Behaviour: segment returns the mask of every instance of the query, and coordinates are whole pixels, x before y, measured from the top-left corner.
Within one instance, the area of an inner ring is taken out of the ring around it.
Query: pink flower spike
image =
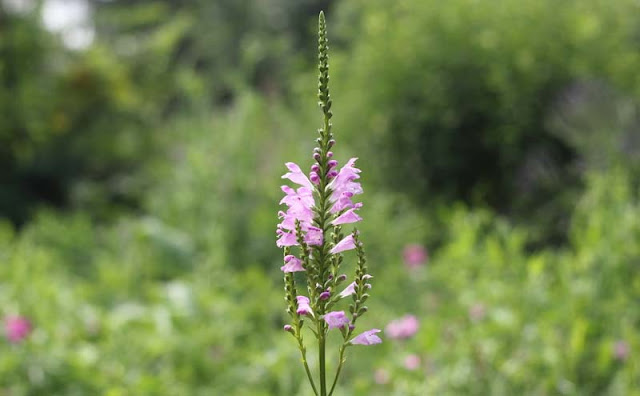
[[[350,343],[354,345],[370,345],[379,344],[383,341],[375,334],[380,332],[382,330],[376,329],[372,329],[362,333],[354,338]]]
[[[399,319],[393,321],[388,324],[385,329],[385,333],[389,338],[396,339],[404,339],[409,338],[416,334],[419,327],[419,323],[417,318],[413,315],[407,315]]]
[[[342,298],[344,298],[355,293],[355,285],[356,285],[355,281],[354,281],[345,288],[339,295]]]
[[[305,296],[296,296],[297,303],[298,305],[297,314],[302,315],[309,315],[314,316],[311,308],[309,304],[310,302],[309,298]]]
[[[284,165],[286,165],[290,172],[289,172],[282,176],[282,178],[288,179],[295,183],[308,188],[312,190],[313,188],[312,184],[306,176],[302,171],[298,165],[292,162],[288,162]]]
[[[333,225],[337,225],[353,223],[357,222],[362,220],[362,218],[354,212],[355,208],[349,209],[330,223]]]
[[[326,314],[323,317],[327,324],[329,329],[339,328],[343,328],[345,326],[349,324],[349,318],[345,315],[344,311],[334,311]]]
[[[5,331],[7,339],[12,343],[18,343],[22,341],[31,333],[32,329],[31,324],[29,320],[23,317],[19,316],[13,316],[5,318]]]
[[[350,234],[335,245],[330,251],[331,254],[335,254],[348,250],[354,249],[356,246],[355,247],[355,242],[353,238],[353,235]]]
[[[305,271],[305,270],[302,265],[302,260],[301,260],[296,257],[292,255],[288,255],[284,257],[285,265],[281,267],[281,270],[286,273],[292,272],[296,272]]]

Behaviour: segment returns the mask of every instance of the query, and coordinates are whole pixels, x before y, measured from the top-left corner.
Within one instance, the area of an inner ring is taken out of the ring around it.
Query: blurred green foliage
[[[54,35],[42,28],[36,13],[0,13],[0,315],[26,315],[35,330],[21,343],[0,342],[0,395],[308,395],[295,344],[281,330],[285,320],[279,256],[274,233],[284,161],[295,161],[307,167],[319,118],[314,105],[315,19],[320,8],[329,6],[336,151],[341,163],[352,154],[360,157],[365,191],[361,228],[374,278],[370,311],[362,328],[379,327],[406,314],[416,314],[422,325],[415,337],[368,348],[351,348],[339,393],[354,395],[639,395],[640,202],[638,180],[638,39],[637,4],[629,0],[603,1],[346,1],[91,1],[96,34],[92,47],[71,51]],[[409,271],[401,259],[404,246],[415,243],[428,246],[430,261],[417,271]],[[409,353],[420,356],[421,367],[411,371],[402,364]],[[376,384],[375,371],[387,371],[388,384]]]

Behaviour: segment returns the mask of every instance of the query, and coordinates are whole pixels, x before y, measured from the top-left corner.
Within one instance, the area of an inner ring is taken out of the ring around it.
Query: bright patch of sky
[[[44,0],[42,3],[41,14],[42,22],[45,28],[51,32],[59,34],[65,46],[70,49],[81,50],[90,46],[93,41],[95,33],[91,19],[91,9],[87,0]],[[18,13],[27,13],[33,11],[36,5],[36,0],[0,0],[2,4],[9,12]]]

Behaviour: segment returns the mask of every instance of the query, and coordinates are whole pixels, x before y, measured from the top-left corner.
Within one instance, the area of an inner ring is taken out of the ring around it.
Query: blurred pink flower
[[[405,357],[404,364],[405,368],[406,368],[413,371],[419,368],[421,364],[421,360],[419,356],[415,354],[411,354]]]
[[[374,381],[379,385],[384,385],[389,383],[390,379],[390,375],[388,371],[384,369],[380,368],[374,372]]]
[[[617,360],[622,362],[626,361],[630,353],[630,348],[627,342],[623,340],[618,340],[614,345],[613,351],[614,357]]]
[[[29,320],[23,317],[19,316],[10,316],[5,319],[5,330],[6,336],[10,342],[15,343],[21,342],[23,340],[31,333],[32,329],[31,324]]]
[[[389,338],[396,339],[404,339],[409,338],[416,334],[418,330],[419,326],[419,322],[417,318],[413,315],[407,315],[403,317],[392,321],[387,325],[385,329],[385,333]]]
[[[412,269],[416,269],[425,264],[428,258],[428,253],[426,249],[422,245],[414,244],[409,245],[405,246],[403,254],[405,264],[408,268]]]
[[[483,319],[485,319],[484,318],[486,314],[486,310],[485,306],[481,303],[475,303],[469,308],[468,313],[469,317],[472,322],[477,322]]]

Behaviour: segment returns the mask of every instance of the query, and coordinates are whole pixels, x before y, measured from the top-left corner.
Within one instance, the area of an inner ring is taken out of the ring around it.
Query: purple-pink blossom
[[[334,254],[353,249],[355,248],[355,241],[353,237],[354,236],[350,234],[335,245],[330,251],[330,253]]]
[[[6,318],[5,319],[5,333],[8,340],[13,343],[18,343],[25,339],[32,331],[32,326],[29,320],[21,316],[11,316]]]
[[[413,315],[407,315],[403,317],[392,321],[387,325],[385,329],[385,333],[389,338],[396,339],[404,339],[409,338],[416,334],[418,330],[419,326],[419,322],[417,318]]]
[[[343,311],[333,311],[324,315],[324,319],[327,324],[329,329],[339,328],[343,328],[343,327],[348,325],[350,321]]]
[[[308,297],[304,296],[296,296],[297,303],[298,307],[297,310],[297,314],[302,315],[309,315],[314,316],[312,310],[310,306],[310,301]]]
[[[428,254],[426,249],[422,245],[414,244],[406,245],[403,252],[404,261],[406,266],[411,269],[415,269],[418,268],[424,264],[428,258]]]
[[[376,329],[372,329],[364,332],[360,334],[351,340],[351,344],[356,345],[370,345],[379,344],[383,342],[376,334],[382,330]]]
[[[296,272],[305,271],[302,265],[302,260],[292,255],[288,255],[284,257],[284,259],[285,265],[281,267],[281,270],[286,273],[291,272]]]

